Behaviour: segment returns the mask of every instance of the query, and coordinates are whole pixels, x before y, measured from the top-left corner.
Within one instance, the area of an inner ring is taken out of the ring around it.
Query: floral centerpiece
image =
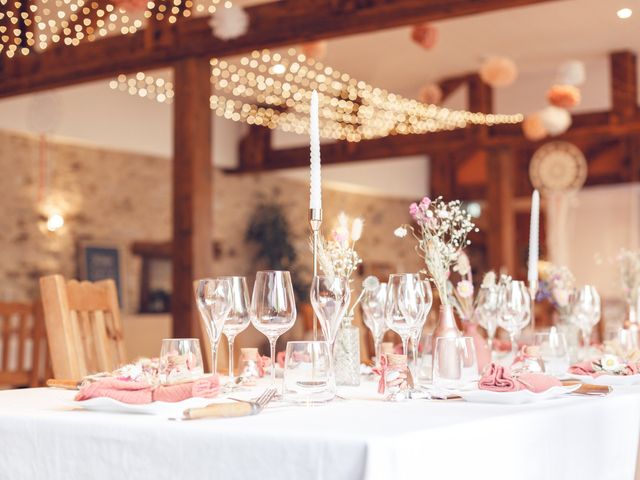
[[[412,203],[409,208],[409,213],[417,224],[417,229],[410,225],[403,225],[395,230],[394,234],[400,238],[405,237],[410,229],[417,242],[416,251],[424,260],[426,267],[426,273],[438,291],[442,304],[449,307],[452,303],[447,290],[447,283],[452,265],[456,264],[461,254],[463,248],[471,242],[466,238],[475,227],[470,216],[459,200],[445,202],[441,196],[433,200],[425,196],[419,203]],[[463,289],[468,288],[468,284],[464,284]]]
[[[576,284],[575,278],[572,273],[567,267],[555,265],[549,262],[543,261],[538,262],[539,274],[539,284],[536,299],[538,301],[548,300],[554,307],[563,321],[570,314],[572,297]]]
[[[639,319],[637,310],[638,308],[640,288],[640,251],[632,251],[623,249],[618,256],[618,261],[622,286],[629,307],[630,319],[631,323],[637,323]]]

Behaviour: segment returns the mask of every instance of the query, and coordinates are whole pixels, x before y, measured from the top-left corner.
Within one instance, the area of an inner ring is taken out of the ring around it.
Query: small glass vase
[[[336,384],[342,386],[356,386],[360,385],[360,339],[359,328],[352,324],[353,316],[345,316],[342,320],[336,339],[334,357],[334,365]]]

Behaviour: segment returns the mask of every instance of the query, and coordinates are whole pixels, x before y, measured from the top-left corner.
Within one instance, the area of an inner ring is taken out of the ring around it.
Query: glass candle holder
[[[159,376],[162,383],[168,384],[188,382],[201,378],[204,374],[203,362],[199,340],[194,338],[186,338],[182,339],[163,339],[159,364]]]

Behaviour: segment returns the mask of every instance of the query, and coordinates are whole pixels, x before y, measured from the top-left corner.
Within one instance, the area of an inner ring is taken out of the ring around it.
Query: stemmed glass
[[[381,344],[387,328],[385,320],[385,304],[387,292],[387,283],[380,283],[377,289],[373,291],[365,291],[361,303],[365,325],[369,328],[374,339],[376,361],[379,365],[381,352]]]
[[[499,294],[499,286],[482,287],[478,293],[476,307],[475,311],[480,325],[487,331],[487,341],[491,355],[493,354],[493,343],[498,325],[497,320],[500,311]]]
[[[521,330],[529,323],[531,315],[531,304],[529,292],[524,282],[520,281],[511,281],[500,288],[500,314],[498,317],[498,324],[509,333],[512,346],[512,356],[517,357],[517,339]]]
[[[236,336],[247,328],[251,319],[251,310],[249,300],[248,290],[245,277],[237,276],[228,277],[231,284],[230,309],[222,330],[228,341],[229,361],[229,381],[225,388],[230,391],[236,386],[234,375],[234,341]]]
[[[314,311],[317,316],[321,326],[325,340],[328,342],[333,356],[336,337],[342,319],[349,305],[351,292],[348,283],[348,279],[344,277],[332,276],[315,276],[312,281],[310,296],[311,303]]]
[[[278,338],[292,327],[296,319],[297,313],[290,273],[286,271],[279,271],[272,270],[257,272],[252,297],[251,307],[253,315],[251,320],[256,329],[265,335],[268,339],[270,344],[271,364],[271,386],[275,388],[276,343]]]
[[[586,285],[576,290],[571,301],[571,310],[570,321],[582,332],[584,359],[588,359],[591,333],[592,329],[600,321],[601,305],[600,298],[594,286]]]
[[[401,310],[410,320],[412,327],[410,335],[412,348],[413,366],[414,372],[417,372],[418,351],[418,347],[425,323],[433,302],[433,296],[430,284],[427,280],[420,280],[419,275],[411,277],[405,277],[402,282],[406,284],[406,290],[408,301],[401,302]]]
[[[212,373],[217,374],[217,355],[218,345],[222,332],[224,324],[231,309],[231,280],[227,277],[201,279],[197,281],[195,295],[198,308],[205,325],[205,329],[208,335],[210,341],[212,356]]]

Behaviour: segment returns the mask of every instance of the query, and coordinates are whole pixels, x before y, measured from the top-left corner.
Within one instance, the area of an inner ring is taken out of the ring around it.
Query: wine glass
[[[489,348],[491,354],[493,354],[493,343],[498,325],[497,320],[500,308],[499,297],[499,289],[496,285],[492,287],[484,287],[480,288],[476,301],[476,307],[475,311],[480,325],[487,331],[487,340]]]
[[[393,330],[401,337],[404,355],[408,355],[408,341],[411,335],[411,331],[414,326],[411,322],[411,319],[403,312],[403,308],[407,311],[411,309],[411,299],[402,297],[408,297],[408,292],[407,285],[412,283],[405,279],[403,284],[403,278],[408,277],[412,277],[412,274],[390,274],[387,288],[387,295],[385,305],[385,320],[389,329]]]
[[[514,358],[517,356],[517,339],[521,330],[529,323],[531,315],[531,306],[530,295],[524,282],[520,281],[510,281],[500,288],[500,313],[498,317],[498,324],[509,333],[512,346],[512,354]]]
[[[570,365],[570,360],[569,351],[566,339],[563,333],[559,332],[556,327],[552,327],[548,332],[537,332],[535,335],[535,345],[540,348],[540,355],[545,365],[545,372],[557,376],[565,374]]]
[[[377,289],[365,292],[361,301],[361,306],[363,313],[363,319],[365,324],[370,330],[374,339],[376,361],[379,365],[381,352],[381,344],[387,328],[385,320],[385,304],[387,292],[387,283],[380,283]]]
[[[571,301],[571,314],[569,318],[571,322],[581,331],[583,342],[583,353],[584,359],[588,359],[589,355],[590,340],[592,329],[600,321],[601,305],[600,298],[594,286],[586,285],[576,290]]]
[[[278,338],[292,327],[296,319],[297,313],[290,273],[286,271],[271,271],[257,271],[251,303],[252,311],[252,322],[256,329],[265,335],[268,339],[270,344],[271,367],[271,385],[275,388],[276,342]]]
[[[212,373],[217,374],[217,351],[224,324],[231,309],[231,283],[228,277],[220,277],[218,278],[210,278],[198,280],[196,284],[196,302],[207,332],[210,341],[212,356]]]
[[[336,276],[315,276],[312,281],[310,296],[311,303],[314,311],[318,318],[323,332],[324,337],[330,346],[332,354],[334,353],[334,347],[337,333],[342,319],[349,305],[351,292],[350,291],[347,278]]]
[[[245,277],[237,276],[228,277],[231,284],[230,309],[222,330],[228,341],[229,361],[229,381],[225,388],[230,391],[236,386],[234,375],[234,341],[236,336],[247,328],[251,319],[251,312],[249,300],[248,290]]]
[[[412,360],[414,375],[417,371],[418,347],[422,331],[433,302],[433,296],[430,284],[426,281],[420,279],[419,275],[404,276],[401,282],[401,287],[405,293],[401,298],[400,308],[403,313],[409,320],[412,325],[410,334],[412,349]]]

